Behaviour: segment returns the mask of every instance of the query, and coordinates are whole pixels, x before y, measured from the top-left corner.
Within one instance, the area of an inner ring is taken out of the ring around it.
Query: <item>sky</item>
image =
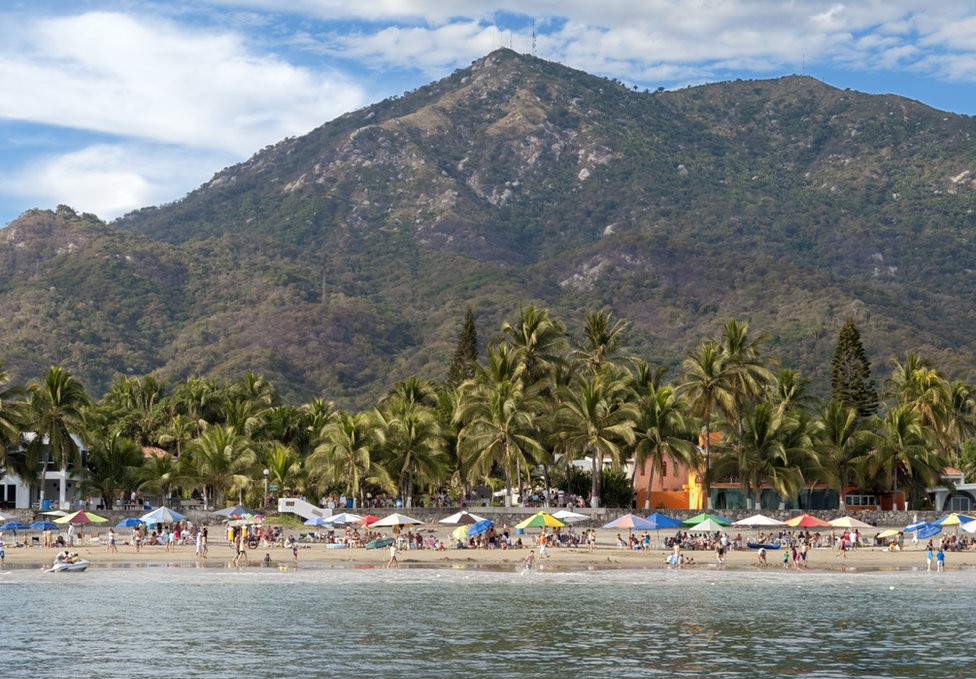
[[[976,116],[976,0],[853,0],[846,2],[807,0],[0,0],[0,226],[32,207],[52,209],[61,203],[110,221],[134,209],[176,201],[223,169],[286,137],[304,134],[337,116],[436,80],[502,46],[646,89],[674,89],[703,83],[807,74],[839,88],[903,95],[941,110]]]

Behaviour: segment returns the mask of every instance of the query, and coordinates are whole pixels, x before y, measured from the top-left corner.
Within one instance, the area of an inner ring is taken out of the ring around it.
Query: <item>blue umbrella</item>
[[[904,528],[902,532],[914,532],[930,524],[924,521],[919,521],[909,525]]]
[[[479,521],[471,525],[468,529],[467,533],[470,537],[484,532],[493,526],[493,521],[485,519],[486,520]]]
[[[933,537],[942,531],[942,526],[934,523],[930,523],[920,528],[917,533],[918,539],[923,540]]]
[[[32,530],[56,530],[60,527],[49,521],[36,521],[31,524],[29,528]]]
[[[22,523],[18,521],[9,521],[0,526],[0,530],[9,530],[13,531],[20,530],[28,530],[29,526]]]
[[[134,517],[130,517],[122,520],[118,522],[115,526],[117,528],[129,528],[134,527],[140,525],[144,523],[141,519]]]
[[[646,521],[652,524],[655,530],[679,527],[684,525],[682,521],[656,512],[646,517]]]

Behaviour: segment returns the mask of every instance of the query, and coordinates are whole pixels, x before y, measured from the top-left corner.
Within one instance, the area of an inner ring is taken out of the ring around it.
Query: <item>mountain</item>
[[[501,49],[435,83],[342,116],[300,137],[286,139],[217,174],[177,203],[135,211],[109,225],[66,208],[27,212],[0,234],[0,355],[14,377],[36,376],[47,363],[64,363],[100,394],[115,373],[233,377],[248,369],[262,374],[295,400],[321,394],[349,406],[364,406],[408,373],[443,378],[466,304],[473,304],[482,338],[493,335],[519,304],[543,304],[574,328],[586,311],[607,307],[630,323],[630,348],[654,362],[676,363],[705,336],[716,336],[724,318],[749,319],[755,331],[772,335],[774,353],[814,378],[814,389],[824,390],[837,329],[852,314],[880,378],[890,357],[917,350],[950,374],[970,378],[976,355],[974,290],[976,271],[976,121],[899,97],[840,90],[806,76],[712,84],[670,92],[633,91],[620,83]]]

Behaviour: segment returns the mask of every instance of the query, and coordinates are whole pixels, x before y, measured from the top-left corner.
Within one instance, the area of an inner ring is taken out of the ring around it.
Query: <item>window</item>
[[[971,510],[971,498],[967,495],[959,495],[950,497],[948,511],[955,512],[965,512]]]
[[[662,477],[667,476],[667,462],[666,460],[662,460]]]
[[[878,504],[876,498],[873,494],[849,494],[845,496],[845,506],[875,506]]]

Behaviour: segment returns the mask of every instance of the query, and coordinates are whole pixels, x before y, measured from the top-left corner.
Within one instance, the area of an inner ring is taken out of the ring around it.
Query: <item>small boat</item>
[[[383,537],[381,538],[377,538],[367,543],[366,549],[381,549],[387,547],[394,543],[393,538],[387,537]]]
[[[768,550],[777,550],[781,548],[781,545],[776,543],[760,543],[748,542],[747,545],[750,549],[757,549],[764,548]]]
[[[325,547],[328,549],[343,549],[348,547],[348,545],[344,543],[326,543]]]
[[[57,561],[47,572],[78,572],[85,571],[90,564],[90,562],[84,559],[77,559],[79,560],[67,561]]]

